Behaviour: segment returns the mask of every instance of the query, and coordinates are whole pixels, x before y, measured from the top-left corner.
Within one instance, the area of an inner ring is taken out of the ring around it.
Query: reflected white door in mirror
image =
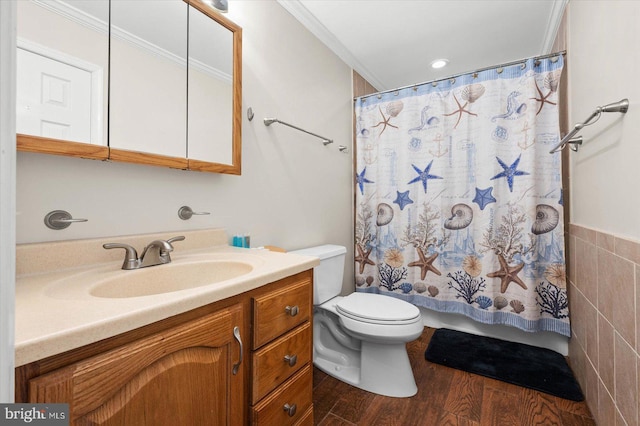
[[[102,129],[103,125],[103,70],[100,66],[26,40],[17,40],[17,111],[16,132],[49,138],[103,145]]]

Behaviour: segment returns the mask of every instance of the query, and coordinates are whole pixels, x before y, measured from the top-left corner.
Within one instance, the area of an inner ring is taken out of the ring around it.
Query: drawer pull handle
[[[297,355],[287,355],[284,357],[284,361],[287,362],[290,367],[292,367],[296,365],[297,361]]]
[[[238,373],[239,368],[242,363],[243,359],[243,345],[240,334],[240,330],[238,326],[235,326],[233,330],[233,334],[235,339],[236,339],[239,344],[240,349],[239,352],[239,359],[238,363],[233,365],[232,370],[232,374],[235,375]]]
[[[286,404],[285,404],[283,408],[286,413],[287,411],[287,413],[289,417],[293,417],[296,414],[297,406],[296,404],[289,405],[288,403]]]
[[[286,306],[285,311],[292,317],[297,315],[299,311],[299,307],[297,305],[295,306]]]

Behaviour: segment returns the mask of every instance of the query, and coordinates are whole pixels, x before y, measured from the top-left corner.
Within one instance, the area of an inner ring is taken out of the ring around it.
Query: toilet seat
[[[419,308],[405,301],[391,297],[376,294],[357,292],[349,295],[341,299],[334,307],[339,314],[357,321],[373,324],[392,325],[398,325],[411,324],[421,320],[421,316]]]

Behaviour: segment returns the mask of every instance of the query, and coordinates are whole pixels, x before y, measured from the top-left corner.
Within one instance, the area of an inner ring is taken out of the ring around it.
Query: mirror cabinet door
[[[237,28],[207,6],[198,1],[190,1],[189,16],[188,104],[188,133],[187,154],[190,169],[214,171],[239,171],[239,150],[234,150],[234,102],[240,102],[234,99],[234,35]]]
[[[106,159],[108,155],[107,141],[108,31],[109,0],[67,0],[63,2],[17,1],[17,85],[16,89],[17,109],[16,119],[17,145],[19,150],[100,159]]]
[[[214,10],[205,0],[183,0],[191,6],[189,10],[189,72],[188,133],[187,156],[189,160],[189,170],[234,174],[241,174],[242,127],[242,28]]]
[[[116,161],[127,161],[180,168],[187,168],[186,152],[187,140],[186,114],[187,82],[187,47],[188,5],[181,0],[118,0],[111,2],[111,19],[109,133],[110,158]]]

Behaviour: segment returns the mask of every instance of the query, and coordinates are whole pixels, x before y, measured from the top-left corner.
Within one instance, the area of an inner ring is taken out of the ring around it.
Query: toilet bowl
[[[313,363],[320,369],[338,379],[369,392],[392,397],[410,397],[418,392],[406,349],[406,343],[417,339],[424,330],[420,311],[416,306],[390,296],[358,292],[345,296],[338,296],[341,290],[346,249],[340,246],[326,245],[292,252],[298,254],[318,256],[321,264],[314,269]]]

